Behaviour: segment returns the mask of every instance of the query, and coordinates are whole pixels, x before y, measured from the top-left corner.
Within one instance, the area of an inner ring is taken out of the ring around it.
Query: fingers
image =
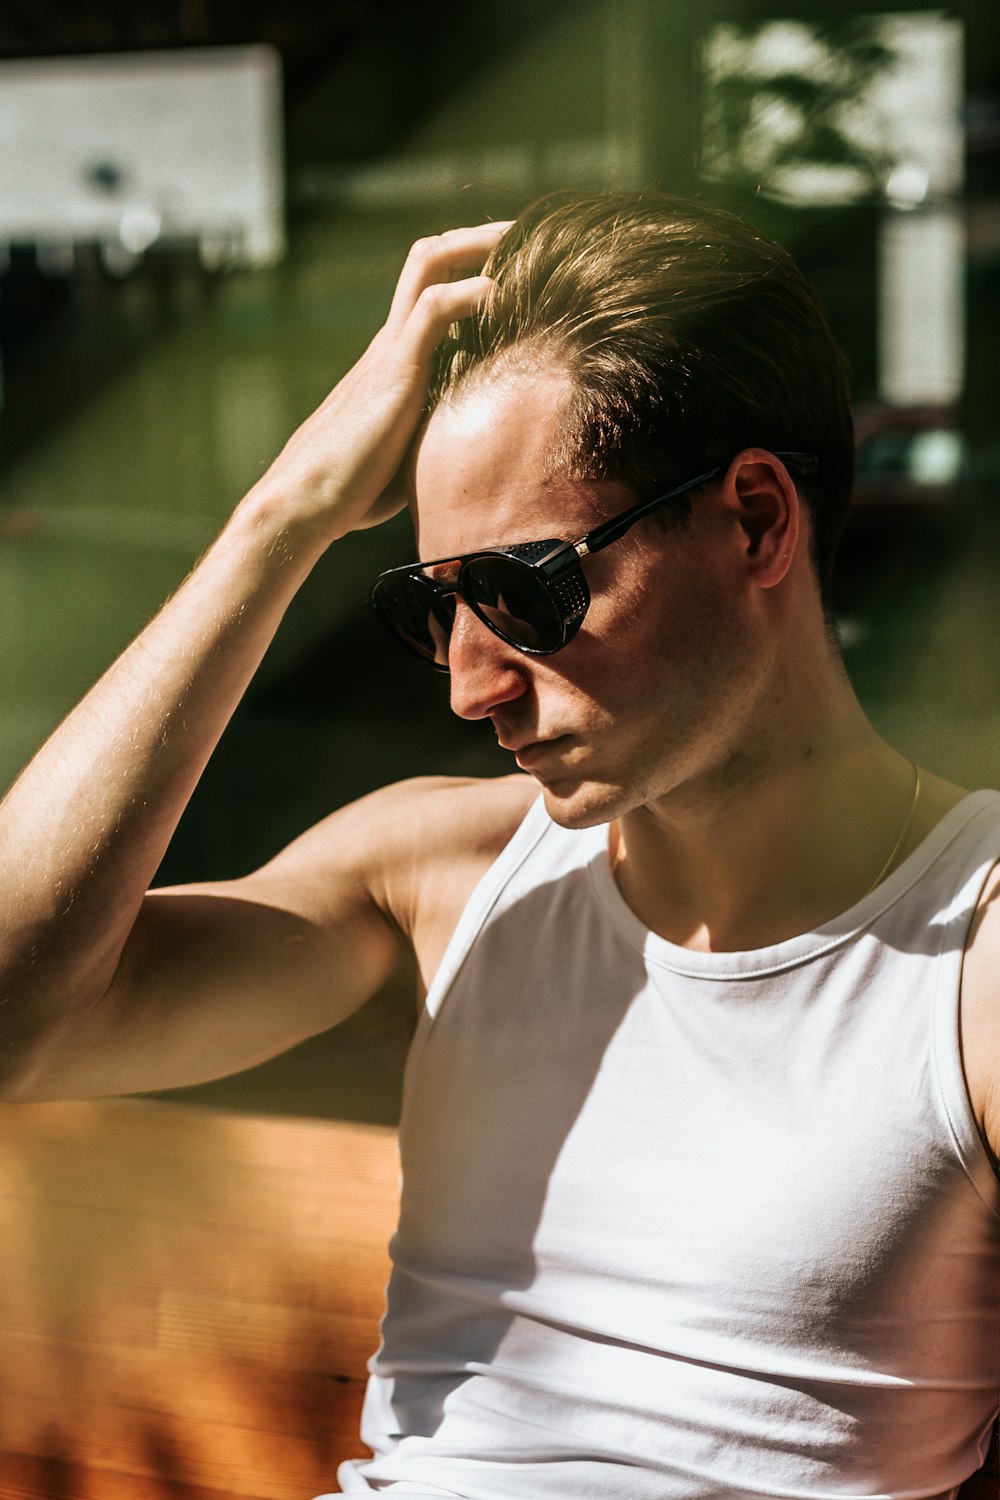
[[[397,332],[414,311],[419,300],[432,288],[464,284],[451,279],[458,273],[478,272],[512,221],[500,221],[473,227],[448,230],[438,235],[420,239],[413,245],[402,270],[391,305],[386,327]],[[461,313],[453,313],[452,317],[467,316],[474,306]]]
[[[415,244],[401,273],[388,320],[360,359],[291,438],[268,472],[270,486],[287,507],[289,494],[296,497],[311,521],[317,517],[328,539],[377,523],[400,508],[404,497],[395,480],[425,409],[432,354],[451,324],[476,312],[493,283],[480,269],[510,224],[504,222],[448,231]]]
[[[489,277],[477,276],[450,283],[438,283],[425,288],[419,296],[413,309],[396,342],[397,355],[408,365],[427,366],[435,349],[442,341],[450,324],[471,315],[480,308],[492,284]]]

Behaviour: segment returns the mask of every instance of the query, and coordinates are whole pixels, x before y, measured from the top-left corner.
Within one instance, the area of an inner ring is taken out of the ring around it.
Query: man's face
[[[567,647],[549,658],[524,655],[495,636],[459,600],[450,647],[452,708],[462,717],[491,719],[500,742],[541,785],[551,817],[569,827],[603,822],[687,787],[730,760],[749,700],[752,650],[734,599],[724,517],[696,493],[691,526],[673,532],[642,521],[626,537],[582,563],[593,601],[578,633]],[[570,388],[561,374],[506,375],[435,410],[422,437],[413,469],[414,515],[421,558],[429,559],[542,538],[573,539],[634,502],[635,496],[617,481],[579,481],[551,472]]]

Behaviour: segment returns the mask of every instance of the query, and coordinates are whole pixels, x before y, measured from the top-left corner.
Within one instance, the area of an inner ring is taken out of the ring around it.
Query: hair
[[[553,461],[557,469],[582,479],[615,479],[645,499],[710,467],[725,465],[746,446],[809,452],[819,460],[815,476],[798,484],[810,514],[813,560],[826,610],[832,564],[854,483],[854,441],[846,363],[831,334],[819,300],[786,251],[729,212],[657,192],[600,195],[552,194],[537,201],[515,219],[484,268],[494,283],[479,314],[455,325],[441,351],[431,394],[432,405],[454,397],[472,381],[549,368],[564,370],[572,384],[566,426]],[[669,520],[682,525],[690,515],[690,496],[682,497]]]

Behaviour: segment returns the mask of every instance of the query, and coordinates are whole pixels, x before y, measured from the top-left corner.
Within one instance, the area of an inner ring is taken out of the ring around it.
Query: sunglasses
[[[717,466],[653,498],[640,502],[573,541],[550,539],[483,549],[462,555],[394,568],[378,576],[369,600],[400,642],[440,672],[449,671],[448,651],[457,602],[459,598],[492,633],[523,654],[549,656],[565,647],[578,631],[590,604],[590,595],[580,561],[619,540],[639,520],[687,492],[698,489],[725,473],[725,466]],[[777,451],[772,455],[803,476],[816,473],[818,458],[805,453]]]

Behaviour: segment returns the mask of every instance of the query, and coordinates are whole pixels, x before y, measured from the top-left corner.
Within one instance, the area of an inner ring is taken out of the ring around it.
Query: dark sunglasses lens
[[[455,610],[455,595],[442,596],[418,574],[403,575],[379,579],[372,594],[373,601],[383,618],[403,643],[436,666],[448,669],[448,647]]]
[[[501,636],[516,645],[532,651],[547,653],[558,649],[563,637],[562,617],[544,582],[531,567],[512,558],[492,556],[472,560],[463,567],[461,589],[462,595],[474,611]]]

